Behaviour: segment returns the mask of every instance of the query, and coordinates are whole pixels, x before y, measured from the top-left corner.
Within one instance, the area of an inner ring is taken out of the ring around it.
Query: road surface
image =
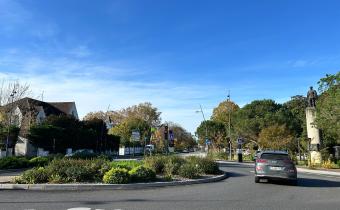
[[[67,191],[62,192],[58,191],[53,192],[47,191],[0,191],[0,209],[8,210],[15,209],[57,210],[76,209],[99,209],[112,210],[116,209],[127,210],[135,210],[146,209],[150,210],[159,209],[165,210],[182,209],[191,209],[195,210],[208,209],[285,209],[304,209],[308,210],[317,209],[340,209],[340,178],[325,176],[302,174],[298,174],[298,186],[290,186],[283,183],[254,183],[253,167],[248,165],[240,164],[221,163],[221,168],[229,173],[229,178],[221,182],[195,185],[157,188],[142,190],[82,191],[83,192]]]

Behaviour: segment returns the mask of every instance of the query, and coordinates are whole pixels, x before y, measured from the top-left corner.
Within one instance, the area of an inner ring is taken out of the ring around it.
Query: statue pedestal
[[[306,109],[306,117],[307,131],[307,135],[310,140],[310,146],[309,151],[310,149],[311,164],[314,165],[318,165],[322,163],[322,160],[320,150],[320,132],[318,128],[314,125],[316,117],[316,111],[315,107],[309,107],[307,108]]]

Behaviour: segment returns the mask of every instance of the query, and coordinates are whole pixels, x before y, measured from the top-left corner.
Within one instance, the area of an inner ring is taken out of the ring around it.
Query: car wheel
[[[259,183],[260,182],[260,178],[255,176],[255,183]]]

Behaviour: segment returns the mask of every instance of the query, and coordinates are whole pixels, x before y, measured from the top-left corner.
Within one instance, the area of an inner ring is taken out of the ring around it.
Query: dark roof
[[[76,104],[73,102],[47,102],[51,105],[55,107],[63,112],[67,114],[72,114],[71,111],[72,107]]]
[[[68,114],[50,104],[46,102],[41,101],[26,97],[24,98],[19,100],[12,103],[6,105],[1,108],[6,109],[12,109],[13,106],[18,106],[23,115],[25,115],[30,112],[33,113],[38,114],[41,108],[43,109],[46,115],[46,116],[51,115],[59,115]]]
[[[24,98],[13,103],[17,105],[19,105],[18,106],[22,112],[25,112],[29,110],[33,111],[37,111],[37,114],[39,111],[39,107],[42,107],[46,115],[46,116],[51,115],[58,115],[65,114],[65,113],[53,106],[48,103],[41,101],[29,98],[25,97],[27,98]],[[33,109],[35,110],[32,110]]]

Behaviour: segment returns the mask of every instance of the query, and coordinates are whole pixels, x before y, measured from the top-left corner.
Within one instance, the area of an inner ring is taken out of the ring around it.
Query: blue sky
[[[38,97],[43,92],[45,101],[76,101],[78,111],[81,117],[91,111],[106,110],[109,105],[112,110],[148,101],[161,110],[163,120],[177,122],[193,133],[203,117],[195,112],[201,103],[205,113],[209,118],[213,108],[225,99],[229,89],[233,101],[242,106],[256,99],[271,98],[281,103],[288,100],[295,95],[305,95],[310,85],[317,87],[317,81],[327,73],[339,72],[340,58],[340,2],[336,1],[240,0],[231,1],[167,0],[152,1],[146,0],[112,0],[108,1],[64,0],[0,0],[0,78],[7,80],[17,80],[31,85],[34,97]]]

